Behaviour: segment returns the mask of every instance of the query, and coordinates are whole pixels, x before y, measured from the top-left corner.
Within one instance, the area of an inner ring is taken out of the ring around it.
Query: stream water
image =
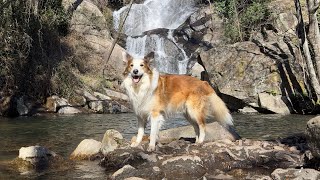
[[[137,132],[137,120],[133,114],[92,114],[88,115],[64,116],[47,115],[49,116],[21,117],[12,119],[0,118],[0,179],[23,179],[27,178],[46,179],[72,179],[79,178],[84,179],[88,178],[99,179],[106,179],[107,176],[103,169],[97,165],[97,162],[78,162],[75,167],[66,171],[53,171],[26,175],[22,175],[17,172],[11,172],[7,171],[1,166],[1,162],[11,160],[18,156],[18,151],[22,146],[39,145],[44,146],[66,158],[67,158],[76,147],[80,141],[86,138],[91,138],[101,141],[103,135],[107,129],[115,129],[122,133],[126,139],[130,139]],[[242,137],[246,138],[270,140],[285,137],[303,132],[307,121],[313,116],[291,115],[287,116],[273,115],[249,115],[233,114],[235,122],[235,128]],[[174,120],[169,120],[165,122],[162,129],[166,129],[185,125],[189,124],[186,120],[178,118]]]

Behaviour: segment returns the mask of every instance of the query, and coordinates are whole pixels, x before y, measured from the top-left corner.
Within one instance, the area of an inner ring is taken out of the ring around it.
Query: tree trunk
[[[297,32],[298,30],[298,36],[301,41],[301,46],[302,44],[303,51],[305,58],[306,63],[309,74],[312,87],[313,87],[316,94],[317,100],[319,100],[320,98],[320,85],[318,80],[317,77],[310,53],[309,48],[308,42],[306,36],[305,28],[302,16],[300,1],[299,0],[295,0],[295,5],[297,14],[298,22]]]
[[[320,79],[320,34],[318,24],[317,14],[317,10],[319,7],[319,2],[320,0],[307,0],[308,11],[309,19],[309,27],[308,38],[310,42],[313,47],[315,56],[316,70],[318,79]]]

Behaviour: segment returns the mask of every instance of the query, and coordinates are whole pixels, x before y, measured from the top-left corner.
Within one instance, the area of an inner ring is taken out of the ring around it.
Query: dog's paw
[[[136,142],[132,142],[130,146],[133,147],[137,147],[141,144],[140,143]]]
[[[149,145],[147,149],[148,153],[149,152],[155,151],[156,147],[153,145]]]

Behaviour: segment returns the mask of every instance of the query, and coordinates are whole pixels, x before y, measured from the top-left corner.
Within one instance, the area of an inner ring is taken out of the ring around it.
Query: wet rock
[[[289,168],[287,169],[277,169],[273,171],[271,175],[274,180],[292,179],[306,179],[315,180],[320,179],[320,172],[316,170],[312,169],[299,169]]]
[[[36,167],[45,166],[47,166],[50,158],[54,158],[56,155],[55,153],[51,151],[44,147],[38,146],[31,146],[27,147],[24,147],[20,148],[18,158],[20,158],[23,160],[28,162],[32,165]]]
[[[273,95],[266,93],[260,93],[258,94],[260,107],[268,110],[275,113],[285,115],[290,114],[289,103],[286,99],[287,98],[280,96],[282,95]]]
[[[102,154],[105,155],[110,152],[113,151],[119,147],[123,142],[123,137],[120,132],[119,132],[115,130],[111,129],[106,131],[102,140],[101,149]]]
[[[72,153],[70,156],[70,159],[79,160],[88,160],[95,159],[95,156],[99,153],[101,146],[102,143],[93,139],[84,139],[84,140],[80,142],[80,143]]]
[[[320,116],[318,116],[311,119],[307,122],[306,134],[308,145],[311,151],[313,156],[319,158],[320,158]]]
[[[69,107],[68,105],[67,107],[63,107],[58,110],[58,113],[61,114],[77,114],[82,112],[78,109],[74,107]]]
[[[213,122],[215,123],[210,123],[206,125],[206,132],[205,141],[212,141],[222,139],[229,139],[233,141],[234,141],[239,138],[239,135],[235,132],[231,132],[229,131],[225,128],[221,126],[218,122]],[[195,136],[194,128],[190,125],[188,126],[181,127],[160,131],[159,135],[160,141],[169,141],[176,140],[182,138],[194,138]]]

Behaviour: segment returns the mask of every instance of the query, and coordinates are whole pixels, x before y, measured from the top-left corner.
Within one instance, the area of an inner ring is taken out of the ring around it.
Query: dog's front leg
[[[151,127],[150,136],[150,141],[149,146],[147,150],[148,151],[153,151],[155,150],[156,142],[158,138],[159,131],[161,127],[163,120],[164,122],[164,117],[159,113],[153,113],[150,118]]]
[[[132,141],[131,147],[135,147],[139,146],[139,145],[141,142],[143,138],[144,134],[144,132],[146,124],[146,120],[144,118],[140,117],[138,117],[138,133],[135,141],[133,143]]]

